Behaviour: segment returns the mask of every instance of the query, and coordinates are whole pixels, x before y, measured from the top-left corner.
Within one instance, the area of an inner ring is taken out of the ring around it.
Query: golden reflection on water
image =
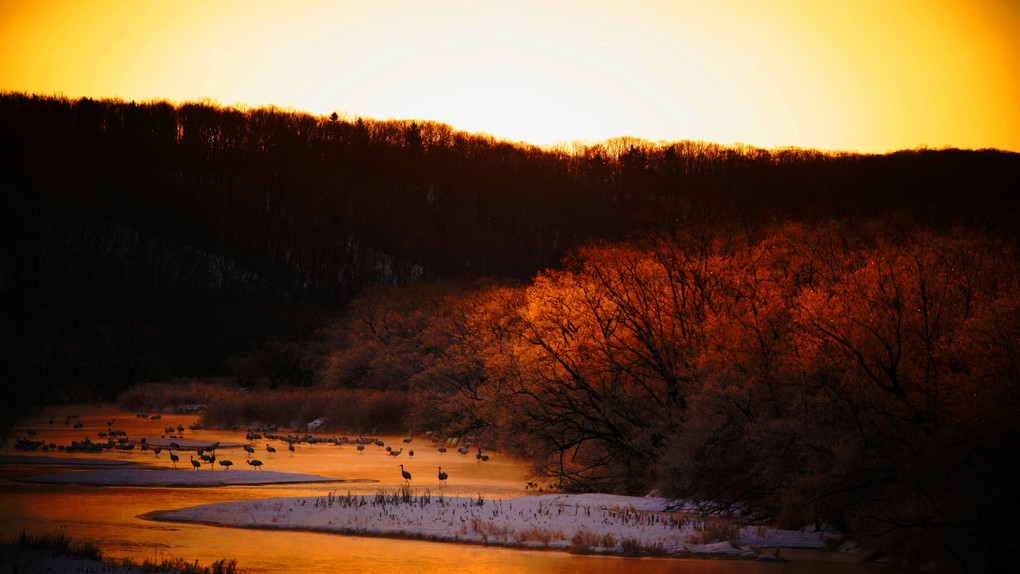
[[[265,450],[265,440],[255,443],[256,455],[266,469],[378,482],[188,488],[105,487],[15,482],[17,477],[69,470],[58,465],[0,464],[0,535],[8,542],[25,530],[36,533],[62,531],[73,538],[96,541],[105,556],[143,561],[171,556],[206,565],[232,557],[245,572],[376,573],[400,571],[457,573],[520,572],[608,574],[628,572],[743,573],[786,574],[817,571],[810,563],[769,564],[745,562],[578,556],[552,551],[522,550],[374,537],[360,537],[308,532],[244,529],[152,521],[138,517],[146,513],[210,503],[282,496],[324,495],[331,491],[371,494],[401,485],[400,463],[412,473],[413,488],[439,493],[438,465],[449,474],[449,484],[442,490],[445,495],[496,498],[525,495],[525,472],[522,465],[495,452],[483,463],[453,450],[441,455],[424,436],[404,445],[400,437],[380,437],[387,444],[406,449],[398,458],[371,444],[361,454],[351,445],[299,444],[292,454],[281,441],[270,441],[278,450],[271,456]],[[34,430],[33,439],[67,445],[86,436],[99,442],[97,434],[112,428],[126,431],[130,438],[161,437],[164,427],[184,425],[183,439],[244,443],[244,431],[188,430],[199,418],[193,415],[165,415],[159,420],[142,419],[109,406],[80,406],[57,406],[18,422],[9,435],[16,438]],[[172,466],[165,450],[159,455],[138,449],[97,454],[37,453],[55,457],[122,460],[162,467]],[[231,470],[207,466],[190,472],[259,472],[243,466],[248,454],[239,447],[218,449],[215,456],[235,462]],[[856,565],[825,563],[825,571],[865,572]],[[65,416],[74,412],[81,417],[65,426]],[[2,453],[13,454],[13,440],[8,440]],[[184,451],[179,466],[190,465]],[[79,420],[84,428],[71,428]]]

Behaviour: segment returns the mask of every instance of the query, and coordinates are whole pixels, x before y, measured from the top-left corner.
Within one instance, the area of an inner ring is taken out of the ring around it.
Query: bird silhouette
[[[270,453],[270,456],[277,451],[276,450],[273,446],[267,444],[266,447],[267,452]]]
[[[445,484],[446,481],[448,477],[448,474],[442,471],[441,467],[438,467],[438,478],[441,484]]]
[[[199,469],[201,465],[201,462],[194,459],[193,456],[189,455],[189,458],[194,469]]]
[[[243,449],[248,453],[249,457],[254,454],[254,448],[249,445],[245,445],[244,444]]]
[[[295,448],[293,444],[294,443],[291,443],[287,445],[289,450],[292,454],[295,450]]]
[[[402,453],[403,449],[401,446],[401,449],[395,451],[391,451],[388,453],[392,456],[398,456]]]
[[[219,464],[226,470],[228,470],[231,465],[232,467],[232,461],[225,459],[219,461]]]
[[[365,445],[361,444],[357,445],[357,450],[360,455],[365,449]]]
[[[170,451],[169,456],[172,462],[172,465],[175,469],[176,465],[176,464],[179,460],[179,456]]]
[[[411,478],[411,474],[408,471],[404,470],[404,465],[400,465],[402,477],[404,478],[405,482],[410,482]]]
[[[251,459],[253,460],[246,460],[246,463],[251,466],[255,467],[256,470],[260,469],[263,463],[260,460],[256,459]]]

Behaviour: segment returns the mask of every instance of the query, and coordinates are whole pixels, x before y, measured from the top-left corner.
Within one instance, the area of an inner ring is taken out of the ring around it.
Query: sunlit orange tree
[[[504,419],[503,435],[512,435],[537,472],[569,489],[639,492],[657,488],[669,496],[704,501],[714,510],[736,509],[792,527],[821,520],[876,537],[871,541],[906,557],[980,553],[996,561],[1009,530],[1007,517],[996,499],[1004,495],[1018,464],[1006,454],[1018,428],[1011,415],[1020,405],[1020,380],[1017,376],[1017,260],[1012,246],[965,231],[900,230],[883,221],[821,226],[784,225],[763,236],[695,241],[677,236],[631,244],[597,245],[576,251],[561,269],[541,273],[524,293],[514,325],[518,338],[503,361],[514,369],[502,377],[514,382],[495,394],[515,415]]]
[[[701,357],[706,341],[705,328],[714,281],[705,258],[684,251],[608,244],[578,250],[561,270],[541,273],[527,290],[520,312],[518,344],[511,350],[519,370],[512,396],[519,433],[528,439],[537,470],[570,488],[634,491],[655,480],[651,463],[666,439],[681,425],[688,398],[701,379]]]

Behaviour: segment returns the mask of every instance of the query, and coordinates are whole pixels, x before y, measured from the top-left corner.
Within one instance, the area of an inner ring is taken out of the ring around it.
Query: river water
[[[229,528],[198,524],[158,522],[141,518],[145,513],[209,503],[283,496],[325,495],[330,492],[364,494],[395,490],[402,482],[399,463],[413,474],[415,488],[438,490],[437,466],[450,475],[444,495],[497,498],[527,495],[524,466],[493,451],[488,461],[479,463],[472,454],[439,453],[427,438],[378,437],[394,449],[405,449],[397,458],[372,444],[359,454],[354,445],[298,444],[291,453],[281,441],[256,441],[256,456],[268,470],[314,474],[358,482],[314,484],[181,488],[105,487],[17,482],[18,477],[71,470],[54,464],[0,464],[0,537],[11,542],[22,532],[63,532],[75,539],[95,541],[106,557],[157,560],[170,555],[206,565],[222,559],[236,559],[240,569],[253,574],[289,572],[312,573],[350,573],[425,572],[492,573],[496,572],[613,574],[639,572],[657,573],[796,574],[821,571],[852,574],[885,571],[814,554],[779,564],[741,561],[580,556],[559,552],[305,532]],[[112,429],[123,430],[133,439],[162,437],[165,427],[182,425],[186,430],[175,435],[187,439],[246,444],[244,431],[191,430],[187,427],[199,421],[196,415],[164,415],[158,420],[142,418],[109,405],[54,406],[17,422],[2,450],[3,454],[19,454],[11,448],[16,437],[29,437],[63,446],[87,436],[93,441],[101,441],[97,434]],[[97,454],[34,453],[53,457],[122,460],[157,466],[172,466],[165,449],[160,455],[138,449]],[[251,472],[243,466],[248,455],[239,447],[217,449],[216,458],[233,460],[237,472]],[[179,466],[189,467],[188,451],[182,451]],[[205,465],[199,472],[231,472]],[[275,445],[276,453],[265,451],[265,444]]]

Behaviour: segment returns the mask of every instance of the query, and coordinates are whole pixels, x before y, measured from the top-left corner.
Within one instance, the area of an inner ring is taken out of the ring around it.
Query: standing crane
[[[400,466],[402,476],[405,481],[405,483],[409,483],[411,479],[411,475],[408,471],[404,470],[404,466],[402,463]]]

